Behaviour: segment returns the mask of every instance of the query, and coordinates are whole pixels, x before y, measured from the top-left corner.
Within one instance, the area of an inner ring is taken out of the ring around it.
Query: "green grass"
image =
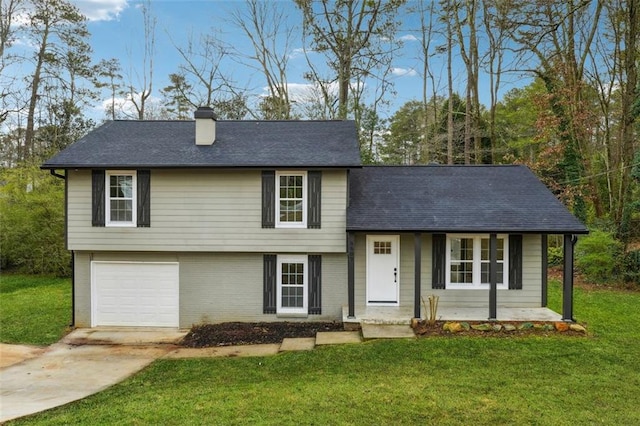
[[[97,395],[14,423],[21,424],[269,424],[277,425],[323,424],[445,424],[495,425],[506,424],[569,425],[582,424],[640,424],[640,330],[640,293],[606,290],[584,291],[577,289],[574,309],[578,320],[587,324],[590,334],[587,338],[557,335],[516,338],[454,336],[413,340],[375,341],[362,344],[322,347],[310,352],[280,354],[274,357],[176,360],[159,360],[135,376]],[[561,298],[558,283],[550,285],[550,306],[558,311]]]
[[[16,275],[3,273],[0,277],[0,342],[18,344],[47,345],[57,341],[64,335],[66,327],[71,323],[71,288],[70,279],[24,275]]]

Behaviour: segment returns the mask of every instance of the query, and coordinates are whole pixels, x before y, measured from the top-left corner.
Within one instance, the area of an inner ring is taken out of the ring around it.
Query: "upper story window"
[[[106,226],[136,226],[136,193],[137,187],[135,171],[108,171],[106,174],[106,184],[107,188],[106,195]]]
[[[489,268],[490,262],[489,237],[481,235],[449,235],[447,239],[447,288],[469,288],[485,286],[489,284]],[[497,235],[497,287],[506,288],[508,281],[508,269],[507,265],[508,259],[508,237],[504,235]]]
[[[276,172],[276,209],[277,227],[307,227],[307,176],[306,172],[298,172],[284,171],[282,172]]]

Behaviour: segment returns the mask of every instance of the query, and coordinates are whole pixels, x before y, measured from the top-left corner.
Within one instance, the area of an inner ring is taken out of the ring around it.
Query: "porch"
[[[413,308],[409,307],[381,307],[367,306],[355,307],[355,317],[349,317],[349,311],[348,306],[343,306],[342,317],[344,325],[365,323],[372,324],[409,324],[414,316]],[[519,308],[498,306],[495,321],[520,321],[545,322],[562,321],[562,315],[546,307],[532,308]],[[489,321],[488,307],[455,307],[439,306],[437,314],[437,321]]]

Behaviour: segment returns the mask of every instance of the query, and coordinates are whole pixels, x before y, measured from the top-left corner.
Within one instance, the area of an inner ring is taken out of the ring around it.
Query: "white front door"
[[[395,306],[399,305],[399,242],[400,239],[398,235],[367,235],[367,304],[373,306]]]

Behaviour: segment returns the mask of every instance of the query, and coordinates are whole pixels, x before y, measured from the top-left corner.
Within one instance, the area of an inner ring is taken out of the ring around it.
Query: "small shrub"
[[[550,247],[552,246],[548,247],[548,265],[551,266],[555,266],[562,265],[563,263],[563,249],[561,246],[557,247]]]
[[[593,283],[605,283],[615,281],[621,266],[623,246],[621,242],[615,239],[611,233],[598,230],[594,230],[587,236],[580,238],[576,246],[576,266],[583,274],[586,280]]]
[[[623,263],[622,274],[625,281],[626,282],[634,283],[640,285],[640,249],[631,251],[625,254]]]

